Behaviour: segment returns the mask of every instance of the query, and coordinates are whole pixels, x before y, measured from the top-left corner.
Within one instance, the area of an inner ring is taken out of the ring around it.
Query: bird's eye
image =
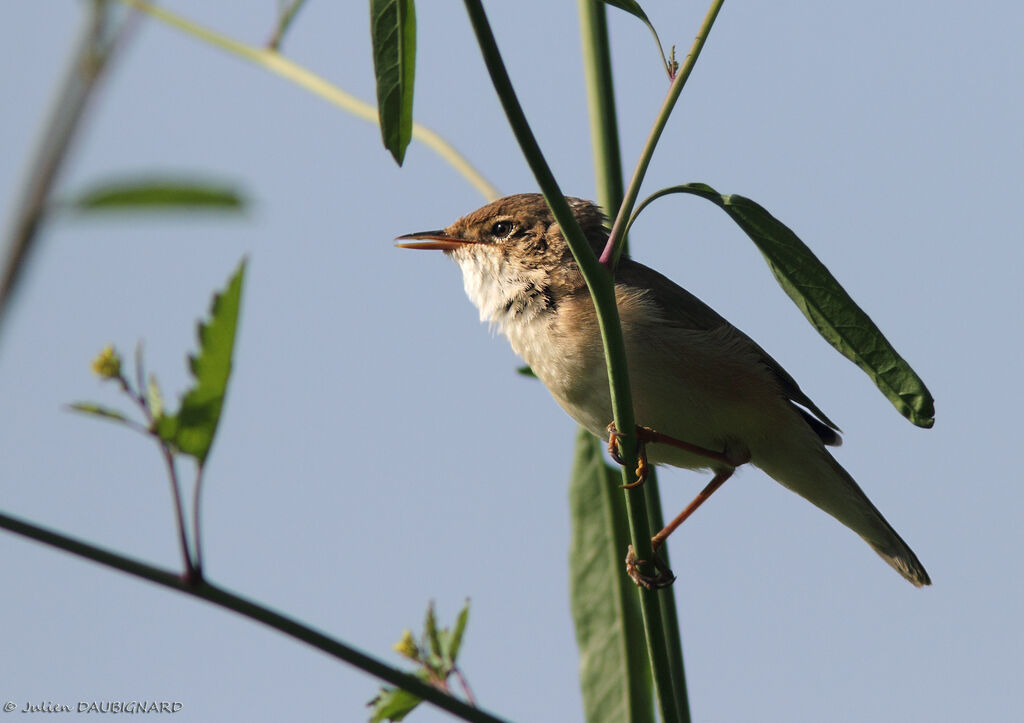
[[[514,228],[514,224],[511,221],[505,220],[494,222],[491,228],[491,234],[498,239],[504,239],[511,235]]]

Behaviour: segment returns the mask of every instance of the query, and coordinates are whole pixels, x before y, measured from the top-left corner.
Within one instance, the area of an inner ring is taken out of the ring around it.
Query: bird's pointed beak
[[[444,230],[436,230],[402,235],[395,239],[402,243],[395,244],[400,248],[451,251],[462,246],[478,243],[475,241],[454,237],[446,234]]]

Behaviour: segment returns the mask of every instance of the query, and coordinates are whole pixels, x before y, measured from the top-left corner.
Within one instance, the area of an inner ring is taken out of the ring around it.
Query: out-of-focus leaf
[[[413,0],[371,0],[370,4],[372,41],[380,126],[385,147],[389,150],[399,165],[403,163],[405,151],[412,138],[412,118],[416,41],[416,20]]]
[[[581,427],[577,439],[570,491],[572,538],[570,553],[570,597],[580,655],[580,679],[584,702],[584,719],[590,723],[648,723],[654,720],[653,693],[637,590],[625,572],[623,563],[630,533],[624,525],[610,527],[612,496],[619,494],[620,474],[603,462],[601,441]]]
[[[210,321],[199,324],[198,333],[200,345],[199,352],[190,358],[190,367],[196,384],[184,394],[179,411],[173,415],[166,414],[157,420],[156,431],[159,436],[182,453],[195,457],[200,465],[204,463],[213,442],[223,405],[230,373],[246,262],[243,260],[224,291],[215,295],[212,303]]]
[[[516,370],[518,374],[528,377],[533,378],[537,378],[531,367],[527,365],[519,366]]]
[[[425,638],[429,645],[431,657],[435,658],[435,662],[440,662],[442,657],[442,648],[436,621],[436,617],[433,602],[429,602],[424,623]]]
[[[150,374],[146,388],[146,398],[150,413],[155,420],[163,416],[163,411],[164,407],[163,398],[156,377]]]
[[[231,211],[241,211],[245,204],[243,197],[234,189],[226,186],[196,181],[163,179],[134,179],[105,183],[83,192],[71,202],[74,209],[85,212],[110,211],[210,210]]]
[[[469,607],[469,601],[467,601],[457,617],[455,625],[447,641],[446,648],[446,657],[449,665],[455,665],[458,654],[460,649],[464,631],[468,621]]]
[[[378,696],[367,705],[371,708],[370,723],[380,723],[384,721],[401,721],[415,708],[419,705],[422,699],[402,689],[401,688],[382,688]]]
[[[688,193],[707,199],[722,208],[747,234],[762,253],[778,282],[810,322],[829,343],[863,370],[897,409],[915,425],[928,428],[934,425],[934,401],[924,383],[893,347],[870,318],[852,299],[810,249],[787,227],[754,201],[738,195],[722,195],[709,186],[699,183],[691,183],[660,190],[637,207],[632,219],[653,200],[669,193]]]
[[[132,424],[131,420],[119,411],[90,402],[76,402],[68,405],[68,408],[74,411],[91,415],[126,424]]]

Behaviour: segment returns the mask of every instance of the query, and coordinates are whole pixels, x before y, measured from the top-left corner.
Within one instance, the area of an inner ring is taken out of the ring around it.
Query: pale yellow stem
[[[312,72],[272,50],[245,44],[199,25],[181,16],[141,0],[120,0],[124,3],[192,36],[262,67],[287,79],[314,94],[358,117],[375,124],[380,123],[376,107],[357,98]],[[431,149],[450,165],[483,195],[489,201],[498,198],[501,194],[465,158],[437,133],[419,123],[413,122],[412,137]]]

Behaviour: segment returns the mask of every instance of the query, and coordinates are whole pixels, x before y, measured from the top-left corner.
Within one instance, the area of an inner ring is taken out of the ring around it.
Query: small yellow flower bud
[[[100,377],[106,379],[115,379],[121,377],[121,358],[112,345],[108,344],[92,362],[92,370]]]
[[[412,633],[409,629],[405,629],[400,640],[392,646],[395,651],[407,658],[411,660],[419,660],[419,651],[413,637]]]

